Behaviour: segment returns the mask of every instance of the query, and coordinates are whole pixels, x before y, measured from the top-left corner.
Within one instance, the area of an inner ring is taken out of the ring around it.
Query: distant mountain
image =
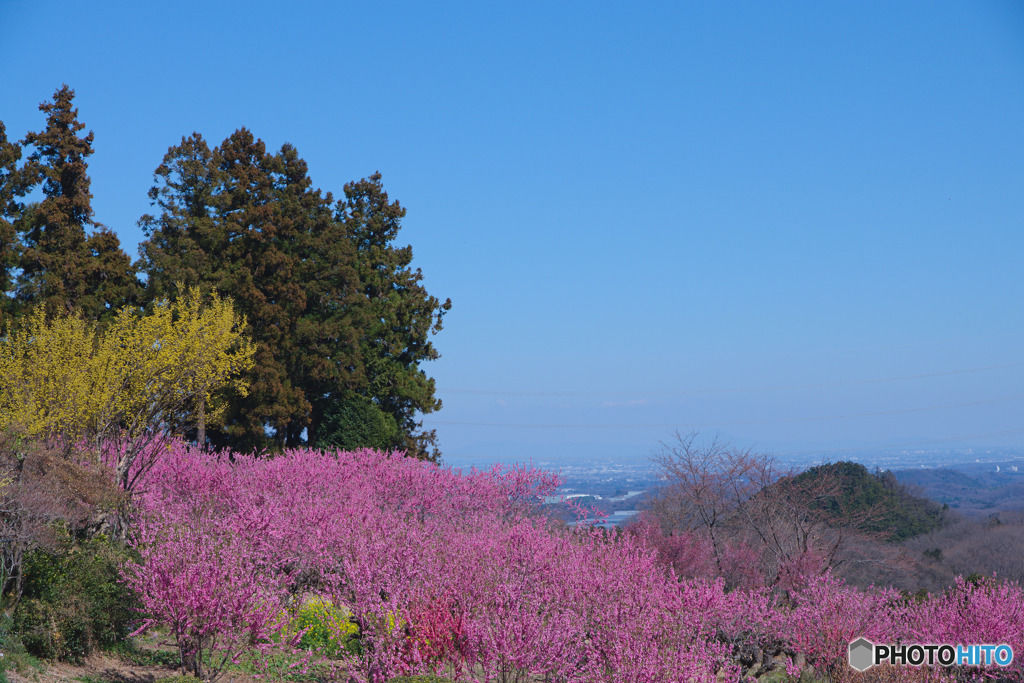
[[[967,514],[993,514],[1000,511],[1024,509],[1024,461],[1016,459],[1003,462],[969,463],[931,469],[923,468],[899,470],[894,473],[901,483],[918,488],[929,497]]]

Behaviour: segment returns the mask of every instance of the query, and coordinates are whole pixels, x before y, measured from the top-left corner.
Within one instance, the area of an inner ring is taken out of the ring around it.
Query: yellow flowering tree
[[[246,384],[243,374],[252,367],[255,347],[240,335],[246,321],[235,314],[232,303],[215,295],[205,302],[197,289],[191,289],[175,302],[159,301],[147,315],[124,308],[102,334],[94,325],[75,317],[48,318],[41,309],[30,314],[19,328],[0,341],[0,428],[28,438],[59,441],[69,446],[87,439],[112,458],[118,483],[128,491],[151,463],[158,447],[166,438],[206,421],[216,422],[217,411],[205,414],[212,393],[227,385],[244,392]]]

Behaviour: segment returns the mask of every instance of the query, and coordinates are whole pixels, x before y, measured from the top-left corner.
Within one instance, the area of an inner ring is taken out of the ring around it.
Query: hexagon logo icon
[[[873,666],[873,658],[874,644],[865,638],[861,637],[849,644],[848,655],[849,665],[854,669],[861,672],[865,671]]]

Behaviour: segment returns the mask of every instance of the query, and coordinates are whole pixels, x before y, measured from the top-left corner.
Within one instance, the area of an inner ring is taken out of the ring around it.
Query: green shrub
[[[121,660],[136,666],[162,667],[169,668],[180,668],[180,655],[177,649],[170,650],[166,649],[153,649],[146,647],[141,647],[139,642],[134,638],[125,640],[110,647],[107,651]],[[151,638],[155,634],[151,632]]]
[[[394,416],[385,411],[370,399],[359,395],[350,395],[347,399],[334,402],[326,410],[321,428],[315,442],[316,448],[350,450],[361,448],[392,449],[401,443],[401,433]]]
[[[359,654],[359,627],[351,621],[349,612],[343,608],[332,605],[320,599],[316,599],[301,606],[296,617],[290,623],[288,629],[291,633],[304,632],[299,643],[300,647],[307,650],[314,650],[329,658],[338,658],[344,653]]]
[[[158,679],[158,683],[202,683],[199,678],[189,675],[173,675],[171,676],[165,677]]]
[[[975,587],[979,587],[992,581],[992,578],[975,571],[963,578],[965,582]]]
[[[82,660],[92,649],[87,625],[79,601],[73,601],[69,604],[59,604],[33,598],[21,600],[15,613],[15,626],[27,651],[36,656],[48,659],[60,659],[74,662]]]
[[[79,662],[98,648],[108,648],[122,641],[131,630],[131,623],[139,618],[137,597],[120,581],[119,566],[129,558],[124,549],[103,539],[95,539],[72,545],[58,554],[35,550],[24,562],[25,583],[23,596],[15,611],[13,626],[28,652],[38,657]]]
[[[0,653],[4,654],[0,662],[0,673],[4,673],[0,679],[0,683],[7,680],[6,671],[13,671],[24,673],[34,670],[37,672],[43,669],[42,663],[35,657],[27,652],[19,636],[15,631],[12,619],[7,615],[0,613]]]

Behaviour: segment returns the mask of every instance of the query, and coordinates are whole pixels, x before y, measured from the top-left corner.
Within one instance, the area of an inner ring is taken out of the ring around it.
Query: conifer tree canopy
[[[380,174],[376,173],[369,178],[347,184],[344,189],[345,199],[338,203],[336,214],[338,221],[344,224],[357,253],[356,263],[362,293],[369,311],[368,322],[361,339],[361,351],[366,377],[366,395],[375,399],[383,410],[396,417],[403,437],[399,447],[415,453],[436,452],[436,430],[416,433],[422,423],[416,420],[416,412],[429,413],[441,408],[441,401],[434,397],[435,383],[420,367],[421,362],[440,358],[429,337],[441,329],[443,316],[451,307],[450,298],[442,302],[429,294],[422,284],[422,271],[410,269],[413,254],[411,246],[397,247],[393,245],[406,212],[397,201],[391,203],[383,188]]]
[[[247,395],[225,394],[228,410],[224,425],[207,433],[214,446],[247,450],[325,443],[353,444],[358,434],[371,434],[374,447],[402,448],[419,457],[436,456],[433,433],[417,433],[416,413],[438,409],[433,383],[419,367],[419,362],[439,357],[428,339],[451,304],[429,296],[420,283],[421,273],[409,270],[412,249],[392,247],[404,209],[389,201],[377,175],[345,186],[345,198],[335,205],[333,195],[313,188],[306,164],[290,144],[271,154],[263,142],[243,127],[212,149],[197,132],[170,148],[156,171],[150,197],[157,212],[139,220],[147,238],[139,247],[151,297],[163,297],[180,283],[217,291],[233,300],[249,322],[248,333],[256,343],[256,362]]]
[[[169,149],[156,171],[149,197],[156,211],[139,219],[147,239],[140,246],[141,262],[133,266],[114,232],[95,221],[87,160],[93,153],[94,135],[79,120],[74,91],[65,84],[40,106],[46,124],[17,142],[8,141],[6,128],[0,121],[0,288],[0,332],[39,305],[50,316],[74,313],[108,326],[124,306],[150,306],[192,287],[231,298],[248,321],[247,333],[255,340],[255,364],[246,392],[227,387],[212,402],[226,408],[224,421],[206,431],[201,420],[196,436],[214,446],[250,451],[308,444],[340,444],[402,450],[419,457],[437,458],[436,434],[422,429],[418,416],[441,408],[433,383],[420,365],[439,356],[431,341],[451,305],[427,293],[421,271],[412,268],[412,248],[396,244],[405,209],[387,197],[379,173],[345,185],[341,199],[313,187],[306,163],[288,143],[275,153],[244,127],[213,148],[196,132]],[[140,269],[148,275],[144,286],[136,276]]]
[[[8,142],[5,124],[0,120],[0,328],[5,327],[14,302],[6,295],[13,292],[15,271],[18,264],[18,253],[17,236],[14,222],[21,211],[21,206],[17,199],[23,196],[18,169],[18,163],[22,154],[21,146],[14,142]]]
[[[73,107],[74,91],[65,85],[55,92],[52,102],[43,102],[39,108],[47,117],[43,131],[28,133],[21,144],[34,148],[23,167],[14,173],[16,178],[7,192],[22,196],[40,185],[44,199],[20,208],[8,197],[8,210],[17,213],[14,224],[22,237],[16,298],[21,306],[43,304],[50,313],[80,310],[92,319],[109,318],[122,306],[136,298],[138,285],[130,259],[122,250],[115,234],[93,220],[87,159],[93,152],[93,133],[78,135],[86,126],[78,120],[78,110]],[[0,155],[9,159],[12,153],[0,151]],[[88,234],[86,228],[94,228],[95,232]]]

